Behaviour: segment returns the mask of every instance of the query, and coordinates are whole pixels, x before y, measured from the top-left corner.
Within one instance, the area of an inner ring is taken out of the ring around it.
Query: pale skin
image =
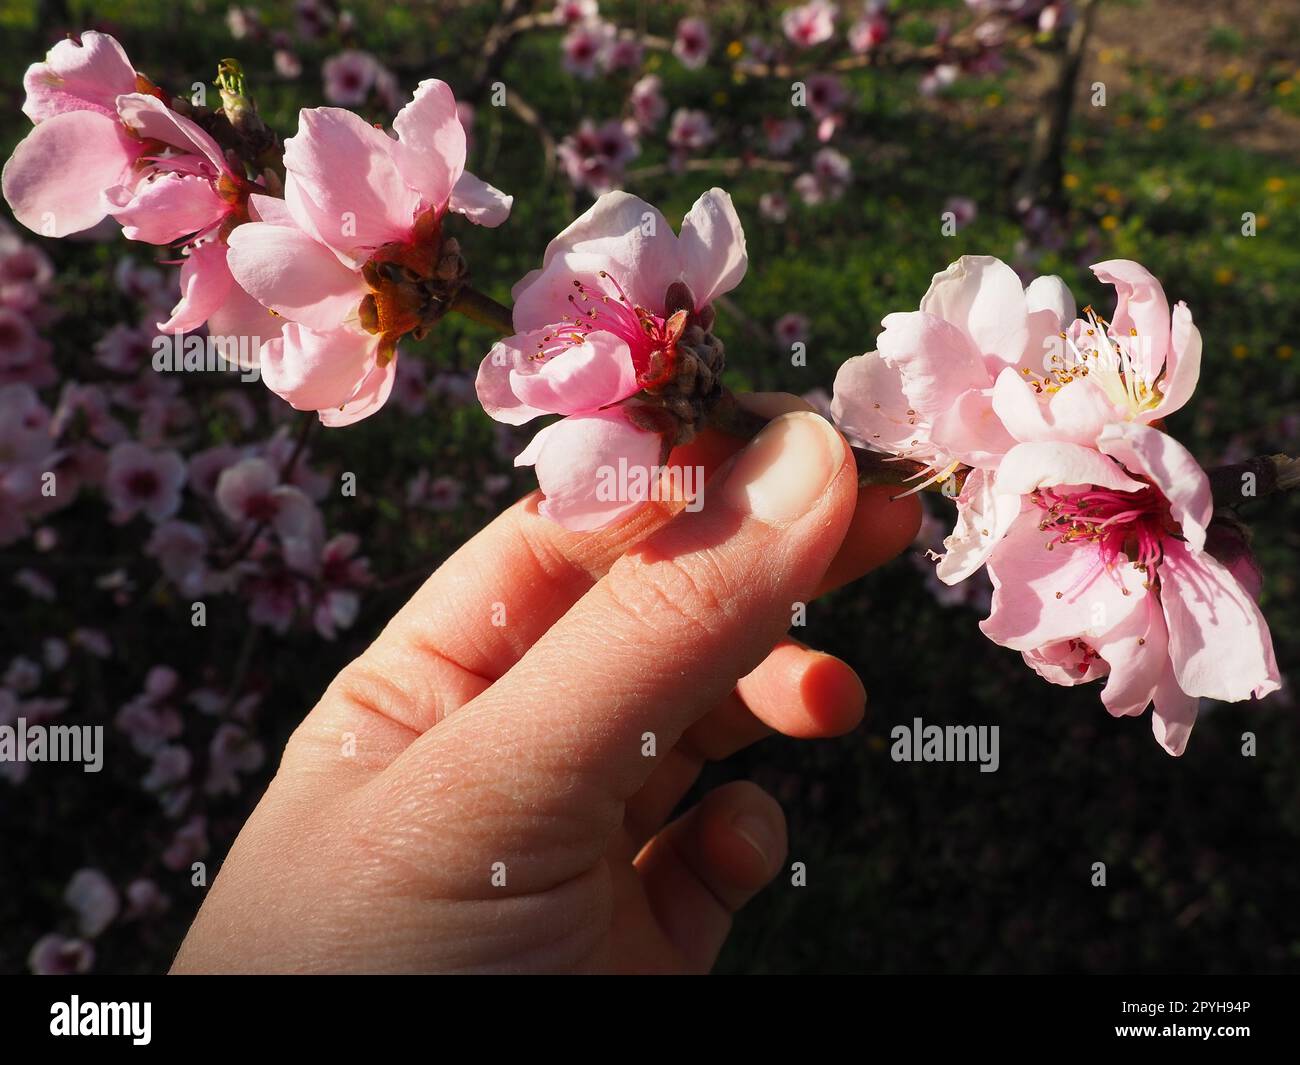
[[[865,711],[865,689],[850,666],[787,637],[794,606],[887,562],[913,539],[921,514],[915,498],[890,501],[897,488],[858,488],[851,452],[827,424],[811,414],[795,412],[734,458],[741,443],[708,432],[672,457],[713,471],[699,513],[652,502],[620,525],[594,533],[571,533],[537,515],[537,495],[523,499],[461,548],[424,585],[363,654],[342,671],[291,738],[273,781],[232,848],[175,960],[173,972],[708,971],[738,910],[769,882],[790,891],[784,815],[775,800],[746,780],[723,786],[674,819],[672,815],[707,760],[723,758],[775,731],[796,738],[832,737],[855,728]],[[748,403],[768,416],[806,407],[794,396],[752,396]]]

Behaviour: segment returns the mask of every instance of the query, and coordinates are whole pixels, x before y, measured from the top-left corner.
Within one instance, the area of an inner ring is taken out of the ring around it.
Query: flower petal
[[[1009,367],[1000,373],[993,389],[992,405],[1011,436],[1022,442],[1064,442],[1092,446],[1103,428],[1115,417],[1114,409],[1104,393],[1087,377],[1076,377],[1047,397],[1035,392],[1019,371]]]
[[[316,232],[325,243],[360,263],[378,246],[408,237],[421,201],[420,193],[408,185],[393,156],[394,141],[353,112],[331,107],[301,110],[298,132],[284,143],[284,163],[291,179],[301,185],[302,200]]]
[[[4,166],[0,185],[16,219],[30,230],[46,236],[61,237],[90,228],[102,220],[107,212],[101,193],[122,183],[141,150],[140,144],[128,136],[117,119],[94,111],[76,111],[54,116],[40,123],[20,142]]]
[[[965,255],[934,277],[920,305],[920,311],[942,318],[970,338],[979,354],[1005,365],[1018,365],[1027,343],[1027,305],[1024,287],[1013,269],[994,257],[985,255]]]
[[[738,285],[746,273],[748,260],[744,233],[730,196],[721,189],[712,188],[700,197],[683,220],[678,245],[684,279],[694,296],[696,308],[702,308]]]
[[[1170,655],[1179,687],[1186,694],[1228,701],[1237,701],[1265,695],[1280,688],[1280,679],[1267,623],[1251,596],[1222,564],[1207,554],[1195,552],[1173,539],[1167,541],[1159,570],[1162,602],[1169,631]]]
[[[217,195],[210,180],[202,177],[163,172],[140,182],[132,190],[121,186],[106,192],[110,213],[123,227],[123,234],[127,239],[160,245],[165,245],[204,231],[219,223],[228,210],[228,204]]]
[[[48,51],[44,62],[31,64],[22,80],[27,97],[21,110],[35,125],[57,115],[89,108],[107,115],[115,115],[115,101],[118,95],[134,91],[137,83],[136,73],[119,42],[111,36],[94,31],[82,31],[79,42],[68,38],[58,42]]]
[[[621,467],[630,473],[640,470],[647,481],[663,459],[661,435],[637,428],[629,421],[625,408],[566,418],[542,430],[526,450],[516,460],[516,465],[533,464],[545,498],[539,505],[539,512],[569,529],[582,532],[603,527],[634,511],[645,502],[645,498],[616,498],[621,493],[606,490],[617,482],[616,473]],[[631,476],[627,478],[628,486],[635,484]]]
[[[367,374],[377,340],[363,333],[347,329],[318,333],[291,321],[284,326],[282,338],[263,344],[261,367],[263,382],[297,410],[337,410],[353,397]]]
[[[935,416],[930,435],[940,449],[970,466],[988,468],[996,467],[1002,458],[1017,442],[1007,431],[994,409],[991,388],[970,389],[958,396],[950,407]]]
[[[127,93],[116,100],[120,121],[146,140],[155,140],[186,153],[202,157],[211,165],[214,174],[228,171],[223,152],[214,139],[193,121],[179,114],[155,96],[139,93]]]
[[[1094,648],[1109,667],[1109,679],[1102,692],[1102,702],[1113,716],[1139,716],[1150,703],[1162,678],[1169,668],[1167,630],[1160,604],[1155,596],[1146,596],[1140,608],[1134,610],[1102,637],[1094,641]]]
[[[1185,303],[1180,301],[1173,310],[1170,348],[1165,363],[1163,376],[1159,382],[1161,398],[1150,415],[1151,419],[1166,417],[1184,406],[1191,397],[1199,380],[1202,352],[1202,338]]]
[[[158,332],[189,332],[198,328],[224,303],[231,289],[236,287],[226,261],[227,248],[219,242],[209,241],[190,249],[181,267],[180,275],[181,299],[175,306],[168,320],[157,325]]]
[[[1111,323],[1113,336],[1128,337],[1136,329],[1136,344],[1131,350],[1137,365],[1143,369],[1148,386],[1154,381],[1164,364],[1170,341],[1171,318],[1166,296],[1158,280],[1140,264],[1130,260],[1111,260],[1095,264],[1090,268],[1101,282],[1113,284],[1116,288],[1117,304]]]
[[[968,475],[957,501],[957,520],[952,533],[944,541],[946,552],[936,567],[936,575],[944,584],[955,585],[977,571],[1004,537],[1020,513],[1021,501],[1018,496],[997,492],[994,473],[983,469],[973,469]]]
[[[287,318],[317,331],[327,332],[356,319],[359,303],[368,290],[360,275],[341,264],[329,249],[298,229],[261,223],[247,223],[236,228],[230,235],[228,260],[231,272],[240,286],[261,303]]]
[[[467,171],[461,174],[452,191],[449,203],[450,210],[462,214],[472,223],[491,228],[499,226],[507,220],[513,203],[513,198]]]
[[[981,389],[989,386],[991,381],[978,351],[969,337],[957,327],[935,314],[920,311],[888,314],[883,320],[884,329],[877,341],[880,356],[901,371],[903,387],[912,407],[928,418],[945,411],[968,389]]]
[[[584,343],[575,345],[539,364],[526,358],[510,372],[512,390],[526,406],[566,415],[593,412],[629,397],[639,390],[636,371],[628,345],[614,334],[598,331],[587,335]]]
[[[321,409],[318,414],[321,423],[327,427],[340,427],[352,424],[365,418],[378,411],[388,400],[396,378],[397,358],[392,358],[383,367],[374,361],[353,394],[340,409]]]
[[[1026,495],[1039,488],[1061,485],[1090,485],[1122,491],[1136,491],[1144,487],[1142,483],[1126,475],[1118,464],[1091,448],[1069,443],[1033,442],[1019,444],[1006,454],[996,473],[999,490],[1018,495]]]
[[[427,79],[420,82],[412,99],[399,112],[392,123],[399,142],[394,154],[403,179],[423,197],[426,206],[441,209],[448,201],[463,172],[466,156],[466,138],[452,90],[444,81]]]
[[[1199,698],[1187,694],[1181,690],[1171,668],[1167,667],[1155,692],[1152,725],[1155,738],[1170,755],[1177,757],[1183,753],[1196,720],[1199,704]]]

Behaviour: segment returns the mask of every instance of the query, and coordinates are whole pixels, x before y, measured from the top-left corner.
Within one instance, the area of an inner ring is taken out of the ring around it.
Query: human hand
[[[363,654],[343,670],[291,738],[274,780],[233,846],[175,961],[173,972],[539,970],[704,971],[712,967],[738,908],[781,871],[787,852],[783,814],[774,800],[748,781],[721,786],[670,824],[666,821],[708,759],[724,758],[774,730],[796,737],[830,737],[855,727],[864,712],[865,690],[849,665],[785,638],[793,607],[898,555],[915,535],[920,511],[915,498],[890,502],[890,487],[858,488],[851,451],[823,418],[798,410],[776,421],[731,462],[737,442],[709,433],[673,453],[672,462],[716,469],[698,513],[680,513],[682,504],[648,503],[627,522],[592,535],[571,533],[537,516],[535,493],[503,514],[441,566]],[[792,396],[754,399],[766,415],[800,406]]]

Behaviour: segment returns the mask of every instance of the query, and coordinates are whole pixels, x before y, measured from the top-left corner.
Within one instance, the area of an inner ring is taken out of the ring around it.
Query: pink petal
[[[882,358],[899,369],[903,377],[903,386],[913,408],[928,418],[946,410],[968,389],[981,389],[989,386],[991,381],[978,351],[968,336],[957,327],[931,313],[919,312],[892,313],[883,319],[884,330],[878,338],[878,349]]]
[[[262,194],[253,194],[248,197],[249,215],[251,220],[292,228],[298,225],[285,200]]]
[[[1198,713],[1199,698],[1188,695],[1181,690],[1171,668],[1166,669],[1155,692],[1152,725],[1155,738],[1170,755],[1177,757],[1184,752]]]
[[[360,301],[369,290],[360,275],[341,264],[329,249],[298,229],[259,223],[247,223],[236,228],[230,235],[228,260],[231,272],[240,286],[261,303],[287,318],[317,331],[328,332],[356,319]]]
[[[636,394],[639,389],[631,353],[626,343],[611,333],[598,331],[588,335],[584,343],[571,347],[540,364],[530,363],[528,359],[518,360],[510,375],[511,388],[525,406],[567,415],[593,412]]]
[[[1074,686],[1089,682],[1107,674],[1108,668],[1105,662],[1095,657],[1086,659],[1077,641],[1064,639],[1034,650],[1021,652],[1026,664],[1047,681],[1060,686]],[[1081,664],[1085,668],[1080,671]]]
[[[1018,517],[986,563],[994,588],[990,616],[980,624],[981,631],[996,643],[1024,652],[1062,639],[1081,638],[1091,642],[1122,622],[1149,595],[1143,584],[1146,574],[1125,563],[1106,570],[1095,544],[1088,542],[1046,548],[1052,535],[1039,529],[1040,512],[1029,507]]]
[[[1022,442],[1058,441],[1092,446],[1103,428],[1115,417],[1114,409],[1104,393],[1087,377],[1077,377],[1046,398],[1038,394],[1017,370],[1008,367],[999,374],[993,390],[992,405],[1011,436]]]
[[[1113,716],[1135,716],[1141,714],[1151,702],[1161,679],[1169,667],[1167,630],[1162,610],[1155,596],[1145,596],[1141,607],[1134,610],[1103,637],[1094,642],[1095,649],[1109,667],[1109,679],[1102,692],[1102,702]]]
[[[1268,625],[1254,600],[1223,565],[1207,554],[1193,552],[1177,540],[1167,540],[1159,569],[1161,596],[1169,632],[1170,654],[1179,687],[1189,695],[1232,701],[1267,695],[1281,686]]]
[[[136,73],[120,44],[113,37],[93,31],[83,31],[79,42],[69,39],[59,41],[48,52],[44,62],[30,65],[23,79],[26,98],[22,111],[35,125],[60,114],[89,108],[107,115],[116,116],[115,103],[117,96],[135,91],[137,82]]]
[[[539,506],[539,512],[574,532],[598,529],[620,519],[644,503],[643,499],[598,499],[598,489],[611,483],[607,477],[624,463],[627,470],[652,470],[663,461],[662,437],[631,425],[623,408],[566,418],[542,430],[516,461],[516,465],[534,465],[545,498]]]
[[[1054,275],[1045,275],[1036,278],[1025,290],[1026,307],[1028,312],[1026,346],[1017,368],[1025,368],[1040,374],[1052,368],[1051,355],[1060,353],[1063,348],[1059,333],[1076,318],[1076,305],[1073,295],[1062,279]]]
[[[951,535],[944,539],[945,554],[936,567],[936,575],[944,584],[955,585],[977,571],[1004,537],[1021,511],[1020,496],[998,493],[994,473],[983,469],[974,469],[968,474],[957,502],[957,520]]]
[[[31,231],[58,238],[90,228],[102,220],[107,210],[100,193],[122,183],[143,147],[127,135],[118,119],[92,111],[77,111],[54,116],[40,123],[19,143],[4,167],[0,185],[16,219]]]
[[[971,340],[978,353],[1004,365],[1018,365],[1025,350],[1027,338],[1027,306],[1024,288],[1017,274],[1006,264],[990,255],[965,255],[934,277],[919,310],[947,321]]]
[[[495,420],[512,425],[520,425],[549,411],[524,404],[515,391],[511,380],[517,368],[527,362],[529,355],[535,353],[544,336],[550,335],[552,330],[544,328],[509,337],[497,342],[481,362],[476,379],[477,396],[486,413]]]
[[[594,205],[548,244],[541,269],[530,272],[512,288],[515,328],[522,332],[558,323],[570,313],[574,278],[604,289],[597,275],[603,268],[615,277],[633,303],[654,311],[662,311],[667,287],[681,276],[677,237],[658,210],[639,198],[617,190],[602,195]]]
[[[301,110],[298,133],[284,142],[284,161],[290,180],[299,183],[302,200],[316,231],[329,246],[359,261],[369,257],[370,252],[386,243],[405,239],[409,234],[420,204],[420,193],[408,186],[393,157],[394,141],[354,113],[337,108],[325,107]]]
[[[145,139],[156,140],[187,153],[192,153],[207,160],[215,174],[229,170],[222,151],[214,139],[191,120],[177,113],[155,96],[138,93],[128,93],[117,98],[117,111],[122,122]]]
[[[678,245],[682,266],[682,277],[694,295],[696,308],[702,308],[738,285],[746,273],[748,259],[744,233],[730,196],[721,189],[714,188],[703,194],[683,219]]]
[[[1152,382],[1164,363],[1170,340],[1170,312],[1163,288],[1155,277],[1138,263],[1128,260],[1111,260],[1092,265],[1091,269],[1098,279],[1116,286],[1117,304],[1111,323],[1113,334],[1128,338],[1132,329],[1137,331],[1138,365],[1147,368],[1147,384]]]
[[[466,154],[466,139],[452,91],[446,83],[435,79],[420,81],[412,100],[396,115],[393,126],[400,143],[394,155],[406,184],[420,193],[426,205],[439,209],[446,205],[464,169]]]
[[[1202,338],[1185,303],[1180,302],[1173,308],[1170,349],[1166,359],[1163,376],[1159,383],[1161,397],[1149,418],[1165,417],[1183,407],[1191,397],[1199,380],[1202,352]]]
[[[171,318],[157,325],[159,332],[189,332],[198,328],[224,303],[231,289],[236,287],[226,262],[227,247],[215,240],[191,248],[182,265],[180,273],[181,299],[172,310]]]
[[[128,239],[163,245],[203,232],[220,222],[229,209],[229,205],[217,195],[210,180],[202,177],[163,173],[141,182],[132,191],[121,186],[105,193],[110,205],[109,213],[123,226],[123,235]]]
[[[846,360],[838,369],[833,388],[832,415],[835,424],[852,442],[868,447],[893,453],[908,450],[920,434],[913,417],[908,414],[910,403],[903,389],[903,379],[900,369],[888,363],[875,351]]]
[[[296,409],[325,411],[342,407],[355,395],[370,369],[377,339],[357,331],[338,329],[327,332],[316,332],[291,322],[284,326],[282,338],[263,344],[261,370],[264,383]]]
[[[340,409],[322,409],[319,413],[320,422],[327,427],[340,427],[349,425],[368,417],[384,406],[390,396],[396,376],[397,358],[392,358],[383,366],[373,363],[353,394]]]
[[[1000,491],[1024,496],[1039,488],[1061,485],[1090,485],[1122,491],[1137,491],[1145,485],[1126,475],[1118,464],[1092,449],[1077,444],[1040,442],[1020,443],[1007,453],[997,471],[997,481]]]
[[[449,203],[450,210],[461,214],[475,224],[491,228],[501,225],[508,218],[514,199],[469,172],[464,172],[454,186]]]
[[[931,436],[937,446],[948,454],[973,467],[993,468],[998,464],[1002,456],[1016,444],[1016,440],[1009,434],[995,411],[992,400],[992,389],[970,389],[958,396],[951,406],[934,417]]]
[[[1117,423],[1107,427],[1098,438],[1098,449],[1120,461],[1131,472],[1147,478],[1170,502],[1171,516],[1180,526],[1184,537],[1195,552],[1204,547],[1208,525],[1213,515],[1213,500],[1208,477],[1188,450],[1171,437],[1151,427],[1134,423]]]

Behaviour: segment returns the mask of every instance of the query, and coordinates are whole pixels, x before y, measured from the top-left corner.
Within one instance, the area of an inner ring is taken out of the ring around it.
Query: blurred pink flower
[[[577,131],[562,140],[558,147],[557,154],[571,182],[576,186],[598,195],[609,191],[621,183],[624,168],[640,151],[638,142],[621,121],[613,118],[598,127],[588,119],[584,119]]]
[[[787,348],[796,343],[807,341],[810,325],[807,317],[796,312],[790,312],[777,319],[773,326],[773,336],[779,346]]]
[[[575,76],[589,80],[595,76],[598,64],[602,61],[615,40],[616,30],[611,24],[598,20],[592,20],[574,24],[562,40],[562,65],[567,72]]]
[[[598,0],[558,0],[553,11],[553,18],[562,25],[570,25],[594,19],[598,16]]]
[[[358,50],[345,50],[327,59],[322,66],[323,90],[326,100],[335,105],[347,107],[358,106],[365,103],[374,87],[382,65],[370,53]]]
[[[79,934],[89,939],[99,936],[117,916],[120,910],[120,899],[116,889],[106,875],[98,869],[86,868],[76,872],[66,886],[63,897],[66,904],[77,914]]]
[[[646,131],[657,127],[667,113],[668,105],[662,94],[662,80],[658,75],[648,74],[639,79],[632,87],[630,95],[630,104],[633,118],[639,130]]]
[[[174,450],[154,451],[135,442],[129,441],[115,445],[109,454],[104,490],[112,509],[111,520],[120,525],[141,513],[156,523],[172,516],[179,509],[181,488],[185,480],[186,468],[181,456]]]
[[[685,67],[692,70],[699,69],[707,62],[712,42],[709,24],[700,18],[690,17],[681,20],[677,27],[672,52]]]
[[[667,138],[670,147],[675,151],[682,153],[690,153],[699,151],[713,143],[715,135],[711,121],[706,113],[700,110],[680,108],[673,113]]]
[[[834,35],[834,26],[838,8],[827,0],[810,0],[810,2],[786,10],[782,15],[781,21],[784,34],[790,42],[801,48],[808,48],[829,40]]]
[[[89,972],[94,962],[94,950],[92,945],[84,940],[66,937],[55,933],[45,935],[33,946],[28,956],[28,967],[35,975],[62,975],[83,974]]]

